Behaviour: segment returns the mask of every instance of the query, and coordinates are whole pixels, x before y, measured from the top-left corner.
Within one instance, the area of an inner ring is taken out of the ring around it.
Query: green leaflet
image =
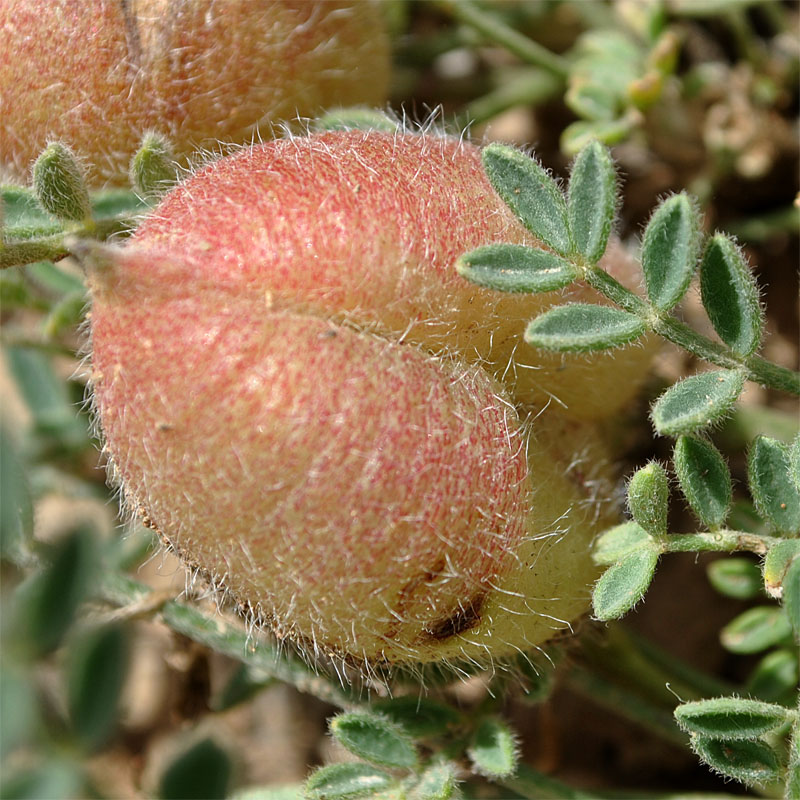
[[[751,494],[758,510],[779,532],[786,534],[800,534],[800,491],[791,477],[790,468],[789,448],[781,442],[766,436],[758,436],[750,449],[748,460],[748,475]]]
[[[763,332],[763,321],[757,286],[743,255],[731,239],[723,234],[718,233],[710,238],[705,248],[700,266],[700,282],[703,305],[718,335],[736,354],[749,355],[759,347]]]
[[[724,697],[685,703],[678,706],[674,712],[676,720],[682,729],[690,733],[717,739],[736,740],[744,740],[756,738],[778,728],[787,721],[790,711],[785,707],[755,700],[732,697]]]
[[[346,800],[353,798],[372,797],[376,793],[393,785],[393,779],[380,769],[366,763],[339,763],[320,768],[310,776],[304,788],[304,796],[310,800]]]
[[[0,421],[0,498],[0,555],[11,556],[21,554],[26,549],[32,535],[34,512],[26,466],[18,451],[16,443],[4,421]]]
[[[595,140],[581,150],[572,167],[568,189],[568,216],[571,234],[577,250],[593,265],[601,259],[605,251],[613,223],[618,201],[618,190],[616,172],[608,149]]]
[[[454,766],[446,761],[429,766],[421,776],[410,796],[414,800],[453,800],[461,796]]]
[[[2,199],[4,214],[2,229],[4,242],[20,239],[27,239],[52,235],[62,231],[62,224],[52,215],[43,209],[32,190],[26,187],[11,185],[0,186],[0,195]]]
[[[629,114],[612,120],[579,120],[568,125],[561,134],[560,141],[561,150],[568,155],[574,155],[593,140],[597,140],[607,145],[613,145],[625,140],[636,126],[636,117]]]
[[[647,294],[654,306],[662,311],[668,311],[680,301],[688,288],[696,265],[699,247],[698,211],[687,195],[682,193],[667,199],[657,207],[644,232],[641,256]]]
[[[339,714],[330,721],[330,729],[333,736],[348,750],[366,761],[386,767],[403,768],[413,768],[417,763],[417,752],[411,739],[405,730],[385,716],[365,711],[354,711]]]
[[[726,776],[749,785],[760,785],[778,780],[780,776],[780,768],[778,759],[774,750],[762,741],[723,740],[694,735],[691,740],[692,747],[700,758],[715,770]]]
[[[371,704],[372,710],[388,718],[398,725],[413,738],[422,738],[442,735],[452,726],[459,722],[460,716],[453,708],[425,697],[420,697],[416,695],[406,695],[377,701]]]
[[[792,634],[792,630],[788,617],[781,608],[773,606],[759,606],[748,610],[738,616],[722,629],[720,638],[723,645],[732,652],[742,654],[757,653],[789,640]]]
[[[53,548],[49,562],[44,569],[33,574],[17,588],[11,598],[12,608],[10,615],[21,642],[33,655],[41,656],[50,652],[60,645],[68,630],[72,626],[79,607],[88,595],[97,567],[97,543],[93,531],[87,527],[79,527],[58,541]]]
[[[800,557],[800,539],[793,538],[780,541],[769,548],[763,562],[763,578],[766,590],[772,597],[780,597],[782,593],[782,584],[789,567],[794,560]]]
[[[738,371],[728,370],[715,370],[696,375],[683,380],[674,385],[661,395],[652,407],[651,416],[657,432],[663,435],[675,436],[692,433],[719,420],[727,414],[733,406],[744,386],[744,375]]]
[[[796,636],[800,636],[800,559],[796,559],[790,564],[783,581],[783,606],[791,626],[794,631]]]
[[[683,435],[678,438],[673,453],[673,461],[679,484],[683,493],[692,509],[702,523],[709,528],[719,527],[724,523],[730,508],[732,496],[731,476],[726,463],[721,454],[713,444],[706,439]]]
[[[768,653],[757,665],[751,673],[746,689],[747,693],[751,696],[770,701],[786,701],[791,702],[794,698],[800,676],[797,655],[794,648],[781,648]]]
[[[460,257],[456,264],[456,270],[463,277],[482,286],[500,291],[511,292],[547,292],[562,288],[573,282],[578,274],[576,268],[568,261],[548,251],[512,244],[491,244],[479,248]]]
[[[621,617],[635,606],[640,601],[651,582],[659,556],[659,550],[653,546],[643,546],[626,555],[607,570],[598,581],[593,592],[593,604],[594,616],[599,620],[606,621]]]
[[[486,718],[481,722],[474,735],[467,753],[476,772],[487,777],[507,777],[512,775],[516,770],[518,755],[515,738],[510,728],[502,721],[492,718]]]
[[[72,726],[82,744],[91,751],[105,746],[117,722],[117,710],[128,666],[129,646],[127,632],[118,626],[93,629],[71,644],[68,679],[68,702]]]
[[[566,255],[572,251],[565,199],[559,187],[545,169],[532,158],[510,146],[494,143],[483,149],[482,158],[486,173],[495,190],[525,226],[546,244],[562,255]]]
[[[796,488],[800,491],[800,433],[794,437],[789,453],[790,477]]]
[[[163,800],[182,800],[186,798],[201,797],[210,800],[222,800],[227,797],[232,775],[232,765],[229,754],[210,738],[205,738],[190,745],[168,765],[160,779],[157,797]]]
[[[525,341],[537,347],[564,352],[586,352],[619,347],[636,339],[645,332],[645,323],[638,317],[625,311],[607,306],[576,303],[572,303],[553,308],[540,315],[529,324],[524,335]]]
[[[717,591],[726,596],[742,600],[756,597],[763,590],[763,579],[758,565],[748,558],[742,557],[725,557],[711,563],[706,570],[710,582]]]
[[[629,554],[644,547],[654,546],[653,538],[640,525],[633,521],[629,521],[616,526],[603,533],[597,540],[593,553],[593,559],[597,564],[610,565],[625,558]]]
[[[645,531],[655,536],[666,534],[669,494],[669,485],[666,472],[662,466],[654,461],[638,470],[632,477],[628,485],[627,496],[629,509],[633,518]]]
[[[390,116],[382,111],[361,107],[348,107],[327,112],[313,121],[313,129],[319,131],[341,131],[354,130],[379,131],[394,133],[402,129],[402,125]]]

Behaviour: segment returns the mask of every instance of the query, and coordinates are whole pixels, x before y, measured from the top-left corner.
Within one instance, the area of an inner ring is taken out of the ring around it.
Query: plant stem
[[[472,101],[457,117],[454,128],[460,131],[470,125],[490,120],[507,110],[519,106],[534,106],[540,104],[561,91],[561,82],[545,71],[526,69],[525,74],[503,83],[491,92]]]
[[[623,309],[640,317],[653,331],[696,356],[721,368],[745,370],[747,379],[795,395],[800,395],[800,373],[772,363],[756,355],[742,356],[733,352],[723,345],[703,336],[676,318],[659,316],[644,300],[621,284],[599,267],[589,266],[584,269],[583,277],[588,284]]]
[[[731,223],[726,225],[727,232],[745,241],[754,242],[762,242],[774,236],[785,233],[794,234],[800,232],[800,214],[793,204],[780,209]],[[765,4],[765,8],[773,4]]]
[[[523,764],[518,769],[514,777],[495,780],[494,782],[517,793],[522,796],[531,800],[596,800],[600,795],[585,792],[571,787]]]
[[[765,554],[770,546],[780,541],[778,537],[762,536],[736,530],[720,530],[715,532],[684,534],[669,534],[658,539],[663,552],[726,552],[747,551],[759,554]]]
[[[133,229],[137,219],[126,215],[92,221],[91,224],[37,239],[24,240],[13,242],[0,242],[0,269],[10,268],[40,261],[56,261],[68,255],[69,250],[65,243],[68,237],[79,236],[106,239],[112,234],[125,233]]]
[[[670,713],[654,705],[638,695],[580,666],[573,666],[565,676],[566,684],[574,691],[642,726],[664,740],[684,748],[688,739],[678,728]]]
[[[221,615],[209,616],[188,604],[170,600],[159,607],[159,612],[164,622],[173,630],[216,651],[244,662],[263,671],[269,675],[292,685],[301,692],[308,693],[339,707],[350,708],[362,703],[355,688],[336,684],[282,648],[229,624]],[[103,600],[116,606],[141,604],[150,592],[149,588],[119,573],[108,572],[96,593]]]
[[[654,643],[630,631],[626,624],[611,624],[603,631],[602,636],[583,636],[580,647],[581,663],[594,674],[601,674],[605,679],[644,700],[651,706],[655,705],[671,711],[675,706],[679,698],[683,700],[697,700],[707,696],[733,694],[737,687],[693,668],[682,660],[664,651]]]
[[[557,55],[510,27],[494,16],[478,8],[469,0],[435,0],[434,5],[459,21],[470,26],[491,40],[501,45],[525,62],[540,67],[555,76],[563,80],[567,79],[569,68],[567,60]]]

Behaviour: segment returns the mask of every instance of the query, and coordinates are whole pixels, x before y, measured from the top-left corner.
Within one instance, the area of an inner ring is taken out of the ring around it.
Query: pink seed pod
[[[129,0],[4,0],[0,5],[0,94],[4,111],[0,117],[0,170],[19,180],[51,138],[63,141],[92,166],[93,182],[127,183],[128,165],[146,131],[153,130],[170,138],[178,155],[187,156],[197,148],[215,149],[218,142],[247,143],[260,134],[269,137],[271,124],[342,105],[384,103],[389,79],[389,45],[378,3],[371,0]]]
[[[262,300],[267,292],[271,310],[289,310],[321,316],[363,330],[421,346],[432,353],[456,353],[490,372],[508,388],[516,404],[544,406],[553,401],[563,414],[580,419],[596,419],[614,414],[636,394],[652,356],[652,347],[639,345],[609,352],[561,355],[534,349],[521,340],[527,323],[546,308],[569,301],[604,302],[596,292],[580,284],[560,292],[531,295],[504,294],[475,286],[457,274],[453,266],[459,255],[489,242],[535,243],[492,188],[484,174],[477,147],[443,136],[352,131],[290,138],[264,144],[211,164],[169,194],[137,231],[136,243],[165,246],[201,265],[214,260],[213,278]],[[636,264],[615,240],[601,264],[623,283],[631,283]]]
[[[210,165],[170,193],[123,248],[102,248],[87,258],[92,294],[92,360],[94,399],[112,471],[131,510],[140,514],[193,568],[235,598],[253,617],[308,653],[373,665],[471,659],[483,663],[534,647],[586,612],[595,571],[588,547],[611,513],[607,451],[591,425],[550,414],[532,415],[508,364],[538,364],[514,337],[542,298],[498,295],[463,282],[452,266],[460,253],[490,241],[530,241],[483,177],[477,149],[438,136],[334,133],[271,142]],[[559,293],[543,303],[564,302]]]

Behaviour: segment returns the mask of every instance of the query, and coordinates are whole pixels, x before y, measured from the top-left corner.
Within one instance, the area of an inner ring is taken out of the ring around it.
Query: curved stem
[[[647,302],[621,284],[599,267],[589,266],[584,269],[583,278],[592,287],[623,309],[640,317],[653,331],[696,356],[719,367],[727,369],[744,369],[747,379],[795,395],[800,395],[800,373],[772,363],[756,355],[740,356],[726,347],[698,333],[684,323],[672,317],[660,317]]]
[[[525,765],[520,765],[514,777],[494,780],[497,784],[513,791],[523,797],[532,800],[592,800],[602,796],[575,789],[561,782]]]
[[[496,17],[483,11],[468,0],[436,0],[434,5],[459,21],[470,26],[492,41],[502,45],[509,51],[525,62],[542,68],[564,81],[568,75],[568,62],[507,25]]]
[[[338,707],[349,708],[363,703],[365,698],[359,697],[357,688],[336,684],[280,646],[256,637],[229,623],[220,615],[209,616],[189,604],[176,601],[159,603],[158,613],[171,629],[214,650],[259,668],[269,675],[292,685],[302,692],[311,694]],[[152,592],[149,588],[119,573],[109,572],[95,593],[101,598],[115,606],[141,605]]]
[[[594,672],[576,665],[564,676],[568,686],[578,693],[642,726],[663,740],[684,748],[688,739],[677,726],[671,714],[664,709],[653,704],[630,690],[605,679]]]
[[[470,102],[456,118],[454,127],[459,132],[468,126],[481,123],[492,119],[508,109],[520,106],[535,106],[541,104],[561,91],[561,82],[547,72],[525,68],[526,74],[504,83],[488,93]]]

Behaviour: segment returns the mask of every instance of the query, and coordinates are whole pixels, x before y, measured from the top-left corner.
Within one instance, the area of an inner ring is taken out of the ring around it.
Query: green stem
[[[663,740],[681,747],[686,745],[687,737],[680,731],[669,712],[649,702],[635,693],[612,682],[589,670],[575,665],[565,676],[566,684],[574,691],[642,726]]]
[[[54,235],[36,240],[12,243],[0,243],[0,269],[9,268],[46,260],[55,261],[66,256],[68,252],[64,245],[64,235],[59,233]]]
[[[700,699],[711,696],[731,695],[736,692],[737,687],[716,677],[694,668],[682,659],[664,650],[649,639],[637,633],[624,624],[619,624],[612,627],[617,653],[627,652],[635,655],[637,662],[646,667],[636,666],[637,673],[646,672],[653,676],[660,690],[664,690],[669,684],[671,703],[674,703],[674,694],[681,696],[683,700]]]
[[[604,629],[601,636],[584,636],[581,641],[579,659],[584,669],[633,695],[633,703],[646,703],[647,707],[669,712],[673,710],[679,700],[697,700],[705,697],[732,694],[737,690],[734,686],[697,670],[671,654],[664,651],[654,643],[631,632],[625,624],[612,624]],[[670,731],[667,737],[672,737],[675,731]],[[602,695],[597,701],[603,702]]]
[[[162,605],[159,612],[164,622],[173,630],[216,651],[249,664],[280,680],[290,684],[302,692],[311,694],[338,707],[350,708],[360,704],[357,688],[337,685],[282,648],[255,635],[251,636],[228,622],[220,615],[209,616],[188,604],[170,600]],[[118,573],[111,572],[105,576],[96,594],[103,600],[116,606],[139,604],[150,592],[148,587]]]
[[[776,537],[763,536],[735,530],[720,530],[715,532],[684,534],[670,534],[657,538],[663,552],[728,552],[747,551],[762,555],[773,545],[782,540]]]
[[[587,283],[623,309],[640,317],[654,332],[698,357],[721,368],[744,370],[748,380],[795,395],[800,395],[800,373],[772,363],[758,356],[740,356],[723,345],[701,335],[684,323],[672,317],[660,317],[644,300],[621,284],[599,267],[589,266],[584,269],[583,276]]]
[[[786,233],[793,234],[800,232],[800,213],[795,205],[791,205],[760,215],[755,215],[739,221],[728,223],[726,227],[727,232],[740,239],[750,242],[763,242],[774,236]],[[765,8],[774,4],[765,4]]]
[[[594,800],[602,796],[575,789],[563,783],[525,765],[520,765],[514,777],[494,780],[497,784],[513,791],[530,800]]]
[[[526,67],[525,74],[504,83],[489,93],[471,102],[456,118],[455,127],[460,131],[469,125],[481,123],[494,118],[508,109],[520,106],[534,106],[539,105],[559,93],[562,87],[561,82],[548,73],[541,70],[531,70]]]
[[[36,339],[32,337],[24,331],[10,330],[7,329],[0,334],[0,343],[5,347],[32,349],[45,353],[47,353],[75,358],[76,354],[75,350],[61,343]]]
[[[65,243],[66,239],[72,236],[97,238],[103,240],[114,234],[130,232],[136,224],[136,217],[125,216],[113,217],[93,221],[89,224],[37,239],[9,242],[0,242],[0,269],[21,266],[39,261],[56,261],[69,255],[69,250]]]
[[[555,54],[507,25],[494,16],[478,8],[469,0],[434,0],[434,5],[459,21],[470,26],[492,41],[501,45],[525,62],[540,67],[560,79],[566,80],[570,68],[567,60]]]

